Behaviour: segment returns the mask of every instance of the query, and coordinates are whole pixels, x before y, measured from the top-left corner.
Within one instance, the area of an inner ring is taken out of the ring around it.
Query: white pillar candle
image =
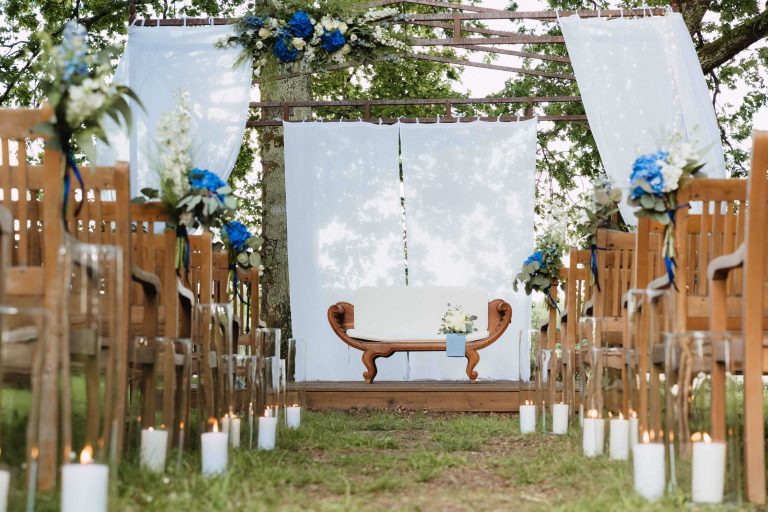
[[[301,422],[301,407],[296,404],[292,406],[287,407],[286,413],[287,427],[293,429],[299,429]]]
[[[519,411],[520,429],[522,434],[535,432],[536,406],[526,401],[525,405],[520,405]]]
[[[579,409],[579,426],[583,428],[584,414],[584,405],[582,404],[580,404]]]
[[[563,435],[568,433],[568,404],[560,404],[553,404],[552,409],[552,424],[553,434]]]
[[[584,420],[583,433],[583,452],[586,457],[594,457],[603,454],[604,446],[604,431],[605,423],[603,419],[597,417],[597,411],[591,409]]]
[[[692,457],[692,487],[691,492],[693,502],[698,503],[718,504],[723,500],[725,469],[726,443],[722,442],[712,441],[709,435],[704,434],[702,441],[693,442]]]
[[[10,471],[2,469],[4,470],[0,470],[0,512],[6,512],[7,508],[8,498],[10,479]]]
[[[163,472],[165,468],[166,460],[168,437],[168,432],[165,430],[155,430],[151,428],[141,430],[140,455],[140,466],[154,472]]]
[[[214,421],[213,431],[204,433],[201,436],[202,455],[201,459],[202,465],[202,474],[207,477],[218,475],[226,472],[228,460],[228,434],[224,432],[219,432],[217,423]]]
[[[614,418],[610,420],[610,434],[609,455],[612,460],[628,460],[629,448],[630,424],[629,420],[624,419],[622,415],[618,418]]]
[[[221,420],[221,431],[228,434],[230,430],[230,419],[229,414],[225,414],[225,415]]]
[[[643,443],[636,444],[633,449],[634,488],[636,493],[649,501],[655,501],[659,499],[663,496],[665,485],[665,464],[664,445],[661,443],[650,443],[647,431],[643,437]]]
[[[233,448],[240,448],[241,428],[241,419],[237,417],[231,417],[230,420],[230,426],[229,433],[230,443]]]
[[[629,430],[630,448],[632,448],[638,444],[639,440],[639,421],[634,411],[631,411],[629,421]]]
[[[259,449],[266,450],[274,450],[276,442],[277,418],[275,417],[265,415],[259,418],[258,442],[257,444]]]
[[[63,464],[61,471],[62,485],[61,498],[61,512],[106,512],[108,505],[108,489],[109,469],[107,465],[92,463],[92,450],[90,446],[86,446],[81,453],[80,464]]]

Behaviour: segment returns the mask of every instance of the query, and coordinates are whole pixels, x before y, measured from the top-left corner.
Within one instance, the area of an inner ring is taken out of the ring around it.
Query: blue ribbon
[[[548,286],[544,291],[545,294],[548,301],[550,305],[551,306],[556,308],[558,312],[560,312],[559,307],[556,300],[554,298],[551,293],[551,286]]]
[[[230,264],[229,268],[233,274],[233,287],[236,295],[242,304],[243,303],[246,307],[246,326],[250,326],[250,300],[245,300],[242,295],[239,289],[239,280],[237,268],[236,264]],[[250,285],[246,283],[249,293],[250,291]],[[249,332],[248,327],[245,332]]]
[[[601,292],[601,288],[599,283],[598,268],[596,254],[596,250],[606,250],[606,248],[600,248],[595,244],[591,244],[590,269],[594,278],[597,289]]]
[[[67,165],[65,169],[64,176],[63,204],[62,207],[62,218],[66,230],[68,230],[66,222],[69,196],[71,187],[70,171],[73,173],[80,187],[83,194],[82,200],[78,203],[74,212],[75,217],[79,216],[79,214],[85,201],[85,186],[80,172],[78,168],[72,151],[68,150],[65,155]]]
[[[679,291],[675,281],[675,273],[674,269],[677,267],[676,262],[674,257],[669,256],[669,249],[666,244],[670,243],[665,236],[664,255],[664,262],[669,281],[675,290]],[[691,206],[688,202],[666,211],[670,221],[671,229],[674,229],[676,222],[676,213],[679,209]],[[666,229],[670,229],[669,225]],[[670,242],[674,244],[674,241]]]
[[[184,240],[184,252],[182,261],[184,265],[185,270],[189,272],[190,254],[190,243],[186,226],[181,226],[177,227],[176,232],[176,237]]]

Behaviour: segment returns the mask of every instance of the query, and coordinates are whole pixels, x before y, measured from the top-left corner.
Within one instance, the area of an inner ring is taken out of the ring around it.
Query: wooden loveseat
[[[498,298],[489,302],[486,293],[480,289],[467,287],[363,287],[354,292],[354,304],[339,301],[328,309],[328,319],[332,329],[340,339],[352,347],[362,351],[362,361],[366,368],[363,376],[367,383],[372,383],[377,373],[376,358],[388,357],[397,352],[426,351],[446,351],[445,335],[438,334],[442,318],[449,305],[460,306],[465,313],[477,315],[475,326],[479,331],[468,334],[465,353],[467,361],[466,373],[472,383],[479,375],[474,369],[479,361],[478,351],[496,341],[505,331],[511,320],[512,310],[508,303]]]

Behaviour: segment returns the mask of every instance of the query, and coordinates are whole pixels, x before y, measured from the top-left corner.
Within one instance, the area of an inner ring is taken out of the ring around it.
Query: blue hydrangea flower
[[[543,260],[544,256],[541,251],[535,251],[532,255],[527,258],[524,263],[524,267],[534,262],[538,262],[541,268],[545,267]]]
[[[298,57],[298,50],[293,46],[288,38],[279,38],[275,44],[272,53],[282,62],[294,62]]]
[[[207,170],[203,170],[195,168],[190,173],[188,178],[191,187],[196,190],[205,189],[212,193],[217,191],[220,188],[226,186],[226,183],[220,179],[217,175]]]
[[[64,67],[63,79],[65,82],[70,80],[75,75],[82,77],[86,77],[89,73],[89,69],[87,63],[77,59],[78,58],[74,58],[66,63]]]
[[[245,225],[238,221],[230,221],[223,226],[223,228],[229,241],[230,245],[235,252],[239,253],[245,250],[246,246],[246,243],[252,236]]]
[[[311,37],[314,32],[314,28],[307,13],[303,11],[296,11],[288,23],[288,25],[296,37],[307,39]]]
[[[661,195],[665,184],[660,162],[665,161],[668,155],[666,151],[658,151],[655,153],[642,155],[635,160],[630,178],[630,184],[631,190],[630,195],[631,199],[637,199],[647,193],[636,181],[644,181],[651,188],[653,195]]]
[[[244,21],[245,25],[249,28],[255,29],[259,29],[263,27],[265,21],[260,17],[252,14],[248,14],[250,15],[245,16]]]
[[[344,36],[339,29],[335,29],[332,31],[325,31],[321,38],[321,47],[326,51],[330,53],[336,52],[346,44],[346,40]]]

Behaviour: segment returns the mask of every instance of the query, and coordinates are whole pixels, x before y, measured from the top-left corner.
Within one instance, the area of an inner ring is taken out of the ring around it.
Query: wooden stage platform
[[[326,382],[306,382],[307,403],[308,409],[319,410],[360,408],[387,409],[400,408],[416,410],[481,412],[516,412],[523,401],[533,399],[533,383],[514,381],[480,381],[473,383],[466,382],[440,381],[377,382],[370,384],[363,382]]]

